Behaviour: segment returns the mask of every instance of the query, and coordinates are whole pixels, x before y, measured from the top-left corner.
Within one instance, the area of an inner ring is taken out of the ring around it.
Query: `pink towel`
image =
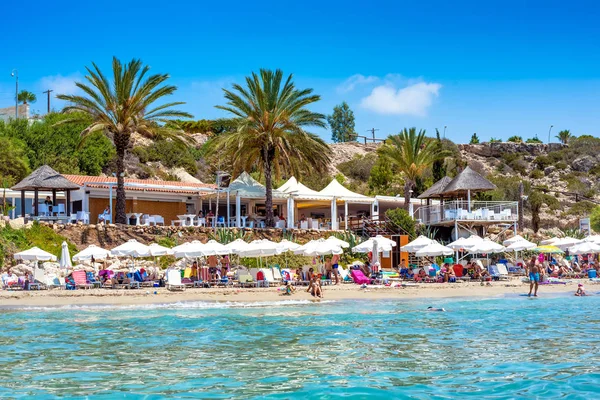
[[[359,284],[368,284],[370,283],[370,279],[365,276],[362,271],[358,270],[351,270],[350,272],[353,279],[354,283]]]

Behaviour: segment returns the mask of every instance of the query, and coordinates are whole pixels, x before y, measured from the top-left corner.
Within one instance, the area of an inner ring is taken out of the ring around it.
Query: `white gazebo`
[[[331,229],[334,230],[338,229],[337,222],[337,201],[340,201],[344,203],[344,218],[345,226],[348,227],[348,204],[351,203],[367,204],[371,206],[371,214],[373,218],[378,212],[375,199],[358,193],[353,192],[342,185],[335,178],[323,189],[318,193],[322,195],[331,197],[331,217],[332,225]]]

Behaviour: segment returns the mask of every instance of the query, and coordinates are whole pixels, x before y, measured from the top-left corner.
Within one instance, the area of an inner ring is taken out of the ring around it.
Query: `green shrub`
[[[575,203],[566,211],[565,215],[570,215],[583,216],[590,215],[597,206],[593,203],[588,201],[580,201]]]
[[[387,210],[385,214],[387,218],[391,220],[395,224],[403,229],[411,238],[415,237],[415,221],[404,208],[396,208]]]
[[[542,197],[543,201],[550,209],[554,211],[560,209],[560,203],[557,198],[551,195],[547,194],[543,194]]]
[[[520,143],[524,142],[521,136],[516,136],[516,135],[508,138],[507,142]]]
[[[568,167],[566,163],[561,161],[553,165],[555,166],[557,170],[564,170]]]
[[[538,169],[533,169],[530,174],[530,178],[535,179],[540,179],[544,177],[544,172]]]
[[[538,169],[542,170],[552,164],[552,162],[549,157],[544,155],[540,155],[534,159],[534,163]]]
[[[373,154],[369,154],[364,156],[356,154],[351,160],[341,163],[337,165],[337,169],[349,178],[366,182],[370,178],[371,171],[375,164],[377,160],[377,156]]]
[[[531,143],[536,144],[543,143],[538,137],[537,135],[532,138],[528,138],[526,141],[526,143]]]

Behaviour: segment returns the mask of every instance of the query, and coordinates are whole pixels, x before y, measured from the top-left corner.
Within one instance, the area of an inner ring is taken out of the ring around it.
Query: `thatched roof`
[[[464,194],[468,191],[473,192],[482,192],[496,189],[496,186],[471,168],[467,166],[464,170],[453,179],[444,189],[442,196],[451,195]]]
[[[12,190],[19,191],[23,190],[27,191],[40,190],[51,190],[55,189],[59,191],[68,190],[76,190],[80,188],[80,186],[72,182],[47,165],[43,165],[37,169],[28,176],[11,188]]]
[[[448,184],[452,181],[452,178],[446,176],[436,182],[430,187],[420,195],[417,197],[418,199],[439,198]]]

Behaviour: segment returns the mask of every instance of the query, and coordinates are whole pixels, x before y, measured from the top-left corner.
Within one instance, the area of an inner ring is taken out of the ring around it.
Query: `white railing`
[[[443,204],[420,207],[415,216],[424,224],[428,225],[451,221],[504,221],[508,222],[516,221],[518,213],[518,202],[471,201],[470,203],[465,200],[448,201]]]

